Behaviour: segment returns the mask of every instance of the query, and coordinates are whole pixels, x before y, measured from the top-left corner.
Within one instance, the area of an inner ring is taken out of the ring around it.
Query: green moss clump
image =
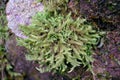
[[[7,34],[8,27],[7,29],[6,25],[7,21],[6,20],[5,14],[3,10],[4,10],[4,8],[0,8],[0,39],[4,39],[2,38],[6,39],[8,35]]]
[[[46,11],[53,12],[54,11],[58,11],[63,13],[64,12],[67,10],[67,3],[70,1],[68,0],[38,0],[38,1],[43,3],[41,4],[44,4]]]
[[[28,26],[21,26],[21,29],[26,36],[29,38],[25,39],[18,38],[18,44],[24,46],[29,50],[29,54],[25,55],[28,60],[34,60],[39,62],[40,66],[41,67],[37,68],[40,72],[44,72],[49,71],[64,73],[65,72],[71,72],[75,68],[78,66],[82,66],[87,67],[88,70],[91,70],[91,63],[93,60],[92,56],[93,52],[92,50],[92,46],[96,44],[98,39],[100,38],[100,33],[93,29],[91,25],[92,24],[87,23],[85,19],[81,18],[74,19],[71,17],[71,13],[70,13],[67,15],[58,14],[57,12],[54,12],[54,14],[52,14],[48,12],[44,11],[46,12],[39,13],[34,17],[33,18],[32,24]]]
[[[0,53],[3,53],[1,52],[5,50],[4,47],[5,40],[7,39],[8,35],[7,33],[8,29],[6,26],[7,20],[6,22],[5,11],[4,13],[5,8],[4,7],[0,7]],[[1,55],[0,56],[0,57],[4,55],[5,54]]]

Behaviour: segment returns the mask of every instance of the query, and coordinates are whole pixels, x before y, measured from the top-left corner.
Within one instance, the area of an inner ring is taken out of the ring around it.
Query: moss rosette
[[[49,71],[58,72],[62,72],[60,73],[67,72],[71,72],[75,68],[78,66],[87,67],[88,70],[91,70],[91,63],[93,60],[92,56],[93,52],[92,50],[92,46],[96,45],[97,41],[100,37],[100,33],[96,31],[96,30],[92,28],[91,24],[88,24],[85,19],[80,18],[74,19],[71,17],[71,13],[70,13],[66,16],[58,14],[57,13],[51,14],[47,12],[43,12],[41,13],[37,13],[36,16],[33,17],[32,24],[28,26],[25,27],[21,26],[21,29],[26,36],[29,38],[25,39],[18,38],[18,44],[19,44],[26,47],[29,51],[29,54],[25,55],[28,60],[34,60],[39,62],[40,66],[41,67],[37,68],[40,72],[51,72]]]

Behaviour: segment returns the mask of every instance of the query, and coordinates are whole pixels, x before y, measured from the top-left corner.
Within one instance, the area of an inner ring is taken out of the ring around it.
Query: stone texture
[[[29,25],[31,22],[32,15],[33,16],[38,12],[44,11],[43,10],[43,5],[41,3],[37,3],[36,0],[9,0],[8,4],[7,2],[6,11],[8,23],[8,26],[11,30],[14,34],[15,32],[15,36],[16,34],[17,36],[22,38],[26,38],[25,34],[24,36],[23,34],[19,29],[19,25]]]

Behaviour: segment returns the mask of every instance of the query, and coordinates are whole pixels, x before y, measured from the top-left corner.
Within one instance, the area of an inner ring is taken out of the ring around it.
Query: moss
[[[61,12],[62,13],[66,11],[67,9],[67,2],[68,4],[69,0],[38,0],[38,1],[43,3],[45,7],[45,10],[50,12],[57,11]]]
[[[29,51],[29,54],[27,55],[26,56],[28,60],[34,60],[39,62],[40,66],[41,67],[37,68],[39,71],[43,72],[50,71],[63,73],[66,72],[71,72],[74,68],[78,66],[82,66],[87,67],[88,70],[91,70],[91,62],[93,61],[92,54],[93,54],[92,47],[94,45],[96,45],[97,41],[100,37],[100,33],[93,29],[92,27],[85,19],[81,18],[74,19],[71,17],[71,13],[70,13],[67,15],[58,14],[57,12],[54,12],[54,14],[49,13],[51,12],[44,11],[46,12],[39,13],[34,17],[31,25],[29,26],[23,27],[22,25],[21,29],[25,35],[29,37],[28,39],[24,39],[18,38],[18,44],[19,44],[26,47]]]
[[[0,39],[4,39],[2,38],[6,39],[7,37],[7,33],[6,33],[8,29],[6,26],[6,22],[7,23],[4,11],[4,8],[2,7],[0,7]]]

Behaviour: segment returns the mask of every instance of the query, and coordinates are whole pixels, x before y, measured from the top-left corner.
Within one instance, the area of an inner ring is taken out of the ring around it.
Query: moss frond
[[[96,44],[98,39],[100,38],[100,33],[93,29],[91,24],[90,26],[90,24],[86,22],[86,19],[80,18],[74,19],[71,17],[71,13],[65,16],[61,14],[57,14],[57,13],[51,15],[51,13],[44,11],[46,12],[38,13],[33,18],[32,24],[24,27],[22,25],[21,29],[27,37],[29,38],[25,39],[18,38],[18,41],[19,45],[25,46],[29,51],[29,54],[25,56],[28,58],[26,59],[38,61],[40,65],[40,67],[38,68],[36,68],[42,72],[50,71],[63,73],[66,72],[71,72],[75,68],[78,66],[83,66],[88,68],[89,71],[91,68],[91,63],[93,60],[92,56],[93,52],[92,50],[92,46]]]

